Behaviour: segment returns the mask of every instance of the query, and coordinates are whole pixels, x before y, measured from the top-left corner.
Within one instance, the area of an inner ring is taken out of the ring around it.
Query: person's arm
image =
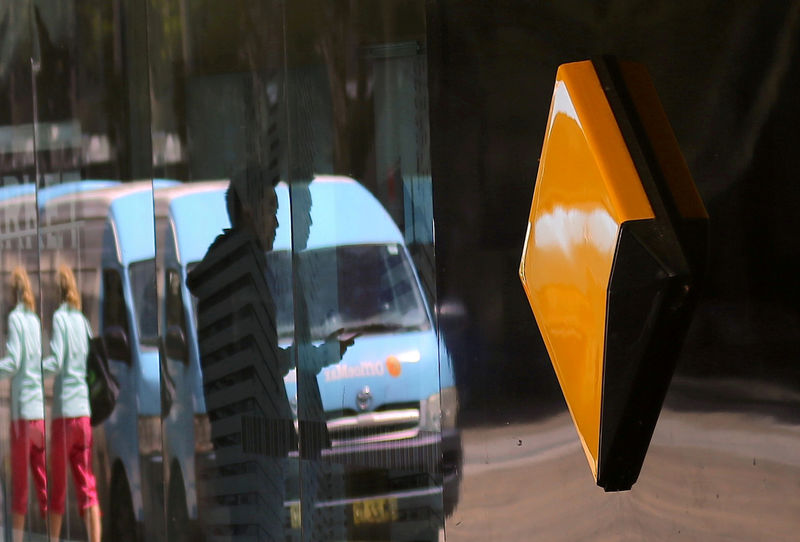
[[[342,344],[342,342],[337,339],[331,339],[313,348],[313,355],[317,373],[319,373],[323,368],[340,362],[346,348]]]
[[[22,352],[22,346],[21,333],[19,328],[19,324],[14,318],[9,317],[9,334],[6,347],[7,355],[0,360],[0,378],[8,378],[14,375],[18,370],[21,362]]]
[[[318,374],[323,368],[340,362],[346,350],[354,343],[355,337],[344,340],[340,340],[333,338],[327,340],[318,346],[310,346],[310,348],[304,350],[310,353],[309,359],[300,361],[303,363],[303,369],[308,369]],[[292,369],[295,368],[294,359],[295,345],[291,345],[285,350],[279,349],[279,359],[283,377]]]
[[[308,364],[307,368],[318,374],[323,368],[334,364],[339,363],[345,351],[349,345],[345,346],[342,341],[335,339],[330,339],[317,346],[311,346],[311,348],[306,350],[310,355],[308,360],[303,360]]]
[[[43,371],[47,373],[57,373],[61,371],[63,367],[64,358],[66,353],[65,328],[63,319],[57,318],[54,314],[53,323],[52,335],[50,343],[51,355],[42,360]]]

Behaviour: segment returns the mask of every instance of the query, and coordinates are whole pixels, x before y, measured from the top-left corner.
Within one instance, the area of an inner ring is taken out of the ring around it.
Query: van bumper
[[[323,450],[317,475],[322,477],[326,486],[320,488],[321,499],[314,503],[316,522],[336,526],[343,532],[330,532],[331,537],[343,536],[349,539],[375,539],[408,540],[433,539],[444,524],[444,518],[452,513],[458,501],[462,462],[461,436],[457,429],[438,433],[422,433],[412,438],[376,443],[339,446]],[[378,503],[393,510],[391,517],[369,521],[359,520],[359,510],[366,503]],[[299,479],[288,479],[288,495],[296,494],[303,473]],[[286,505],[288,519],[291,507],[300,507],[299,500],[290,498]],[[291,527],[299,528],[296,522]]]

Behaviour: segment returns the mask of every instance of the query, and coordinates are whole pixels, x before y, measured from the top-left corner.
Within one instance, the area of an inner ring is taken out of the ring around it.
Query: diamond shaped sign
[[[703,272],[707,248],[707,214],[646,70],[642,65],[607,57],[563,65],[558,69],[520,267],[520,276],[596,483],[608,491],[629,489],[638,477],[696,300],[696,281]]]

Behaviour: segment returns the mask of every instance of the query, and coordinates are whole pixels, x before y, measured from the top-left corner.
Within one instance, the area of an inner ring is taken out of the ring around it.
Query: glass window
[[[279,338],[284,341],[292,341],[294,327],[293,316],[292,271],[291,253],[286,250],[267,252],[267,274],[268,283],[276,308],[276,322]]]
[[[323,340],[333,333],[347,331],[367,333],[401,330],[427,329],[430,324],[416,280],[404,251],[397,245],[358,245],[305,251],[299,254],[301,269],[335,269],[337,277],[335,285],[312,279],[313,272],[300,278],[307,303],[312,340]],[[291,338],[293,333],[291,254],[287,251],[268,252],[268,282],[276,305],[277,325],[281,338]]]
[[[156,285],[156,272],[154,260],[146,260],[131,264],[129,268],[133,302],[133,309],[139,332],[141,343],[156,341],[158,333],[157,301],[154,293]]]
[[[126,311],[126,304],[124,296],[121,277],[118,271],[114,270],[105,270],[103,273],[104,289],[103,304],[103,324],[104,328],[108,328],[112,326],[118,326],[122,328],[129,337],[129,329]]]
[[[179,326],[185,337],[186,332],[184,307],[181,292],[181,279],[179,273],[175,270],[169,269],[166,273],[166,321],[167,329],[173,326]]]
[[[336,270],[336,288],[331,288],[322,281],[304,285],[303,291],[307,300],[312,338],[321,339],[338,330],[377,332],[428,327],[429,323],[416,282],[404,252],[396,245],[357,245],[307,251],[300,254],[301,269],[323,268]],[[301,282],[307,282],[310,276],[300,276]]]

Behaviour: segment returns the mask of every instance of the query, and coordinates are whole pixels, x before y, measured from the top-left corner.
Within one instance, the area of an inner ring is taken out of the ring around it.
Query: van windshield
[[[297,310],[297,320],[308,322],[302,330],[309,340],[316,341],[347,332],[380,333],[428,329],[430,325],[420,290],[405,250],[398,244],[380,245],[353,245],[303,251],[298,253],[296,274],[299,278],[298,285],[302,290],[301,301],[293,307],[292,282],[292,258],[289,250],[267,252],[268,282],[276,308],[278,333],[281,339],[292,340],[294,332],[294,311]],[[188,264],[189,271],[197,264]],[[192,301],[196,312],[196,301]]]
[[[158,330],[157,300],[155,294],[156,280],[156,268],[154,259],[149,259],[130,264],[129,273],[132,292],[132,308],[139,334],[139,343],[144,344],[154,343],[157,338]]]

